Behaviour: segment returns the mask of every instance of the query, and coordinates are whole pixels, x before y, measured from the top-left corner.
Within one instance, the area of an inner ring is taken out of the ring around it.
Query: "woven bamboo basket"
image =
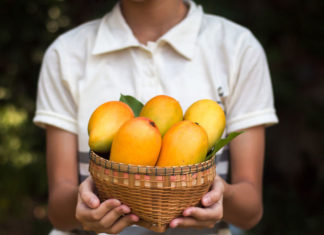
[[[90,159],[89,170],[95,184],[100,200],[103,201],[110,198],[115,198],[131,208],[132,213],[136,214],[141,219],[137,224],[147,228],[156,232],[164,232],[167,228],[170,221],[175,218],[181,215],[184,209],[191,206],[200,206],[200,201],[202,197],[210,188],[216,174],[215,156],[207,161],[198,164],[179,167],[148,167],[131,165],[113,162],[105,159],[91,151],[89,155]]]

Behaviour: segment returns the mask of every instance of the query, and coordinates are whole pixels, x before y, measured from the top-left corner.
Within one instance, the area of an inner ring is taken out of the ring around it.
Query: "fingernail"
[[[119,200],[115,199],[114,198],[113,203],[115,206],[119,206],[121,204]]]
[[[92,197],[90,200],[90,206],[95,207],[97,203],[97,199]]]
[[[122,211],[124,212],[122,213],[126,213],[125,214],[130,212],[130,209],[127,207],[123,207]]]
[[[209,204],[211,200],[210,197],[206,197],[204,199],[203,198],[204,204],[208,205]]]
[[[177,227],[179,223],[177,222],[179,221],[176,221],[172,223],[172,228],[173,228]]]
[[[189,216],[192,211],[189,209],[187,210],[185,210],[183,214],[185,216]]]

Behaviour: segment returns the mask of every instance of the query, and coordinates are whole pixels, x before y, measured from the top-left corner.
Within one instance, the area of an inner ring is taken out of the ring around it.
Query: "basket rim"
[[[96,153],[90,149],[89,154],[90,162],[95,164],[106,169],[121,172],[133,174],[139,174],[159,176],[174,175],[194,174],[200,172],[204,171],[216,165],[216,154],[208,160],[200,163],[190,165],[180,166],[161,167],[159,166],[146,166],[127,164],[115,162],[104,158],[100,156]]]

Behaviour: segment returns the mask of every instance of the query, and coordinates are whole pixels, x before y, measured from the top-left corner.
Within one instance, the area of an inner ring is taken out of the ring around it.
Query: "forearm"
[[[227,222],[239,227],[243,229],[249,229],[256,225],[260,220],[262,216],[263,211],[262,200],[259,194],[254,185],[248,182],[242,182],[234,184],[228,184],[224,182],[225,186],[224,196],[223,200],[224,210],[224,215],[223,219]]]
[[[50,221],[55,228],[65,231],[71,230],[80,227],[80,223],[76,220],[75,216],[75,212],[77,201],[78,191],[78,187],[72,184],[66,182],[60,184],[54,189],[50,191],[48,211]]]

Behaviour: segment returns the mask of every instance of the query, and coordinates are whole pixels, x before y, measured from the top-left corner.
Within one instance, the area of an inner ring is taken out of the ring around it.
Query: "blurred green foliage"
[[[322,223],[324,207],[322,200],[324,196],[324,149],[323,145],[324,123],[324,34],[323,19],[324,1],[320,0],[298,1],[294,0],[248,0],[244,1],[234,0],[230,1],[220,0],[197,0],[204,8],[207,13],[217,14],[228,18],[250,29],[263,45],[267,54],[272,75],[277,109],[281,124],[269,129],[267,133],[267,146],[264,179],[264,216],[260,224],[246,233],[255,234],[324,234]],[[109,10],[117,1],[37,0],[31,1],[15,0],[1,0],[0,15],[0,190],[0,234],[47,234],[51,227],[46,216],[47,184],[46,175],[44,131],[36,127],[32,123],[35,107],[37,81],[41,62],[44,51],[58,35],[86,21],[99,17]]]

